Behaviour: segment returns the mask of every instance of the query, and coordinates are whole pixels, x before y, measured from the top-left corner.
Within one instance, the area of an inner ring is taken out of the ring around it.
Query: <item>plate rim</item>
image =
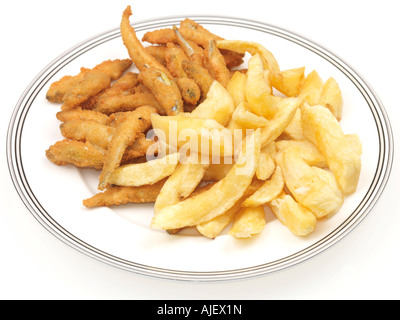
[[[367,82],[356,70],[338,56],[316,42],[289,30],[263,22],[255,20],[222,15],[174,15],[138,21],[130,24],[138,31],[165,26],[171,26],[173,22],[177,23],[186,18],[190,18],[202,24],[215,24],[232,25],[249,29],[254,29],[286,39],[304,47],[321,56],[345,74],[359,90],[369,106],[375,121],[379,120],[378,128],[380,156],[374,178],[366,194],[357,207],[346,220],[326,236],[307,247],[288,256],[259,265],[229,270],[217,271],[190,271],[170,269],[149,266],[120,258],[107,253],[84,242],[66,230],[53,219],[40,204],[34,193],[29,187],[29,183],[24,176],[21,154],[21,135],[25,119],[29,111],[28,103],[32,104],[37,95],[56,72],[81,55],[97,46],[120,36],[120,31],[119,27],[102,32],[78,43],[57,57],[38,73],[26,88],[20,97],[11,116],[7,132],[6,152],[9,171],[14,187],[25,206],[41,225],[57,238],[71,247],[90,257],[114,267],[147,276],[173,280],[196,281],[216,281],[241,279],[259,276],[287,268],[307,260],[324,251],[342,239],[354,229],[370,212],[376,204],[385,188],[391,172],[394,154],[394,147],[393,134],[390,122],[385,109],[380,99]]]

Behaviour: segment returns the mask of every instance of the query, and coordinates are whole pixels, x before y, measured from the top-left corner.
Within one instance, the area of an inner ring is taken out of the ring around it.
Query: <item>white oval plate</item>
[[[370,212],[383,190],[390,173],[393,154],[393,140],[389,122],[383,106],[364,80],[348,65],[326,49],[296,34],[261,22],[228,17],[212,16],[190,16],[211,31],[227,39],[251,40],[261,43],[275,55],[282,69],[305,66],[307,74],[315,68],[324,80],[331,76],[337,80],[342,90],[344,105],[342,127],[345,133],[358,133],[363,144],[362,169],[357,191],[346,199],[340,211],[329,219],[319,222],[316,231],[306,238],[296,237],[271,214],[267,214],[267,226],[261,234],[249,240],[238,240],[224,233],[214,240],[197,235],[180,234],[172,236],[162,231],[149,228],[154,208],[149,204],[134,204],[117,207],[88,209],[82,205],[82,200],[91,196],[97,192],[98,172],[91,170],[81,170],[71,166],[59,167],[48,161],[45,155],[45,150],[60,139],[59,123],[55,116],[60,106],[46,102],[45,94],[50,84],[67,74],[76,74],[82,66],[91,67],[104,60],[128,57],[118,29],[111,30],[80,43],[51,62],[32,82],[21,96],[10,121],[7,140],[7,152],[9,168],[15,187],[26,207],[46,229],[65,243],[87,255],[111,265],[143,275],[178,280],[213,281],[247,278],[269,273],[294,265],[314,256],[337,242],[352,230]],[[184,17],[169,17],[133,24],[140,38],[146,31],[177,25]]]

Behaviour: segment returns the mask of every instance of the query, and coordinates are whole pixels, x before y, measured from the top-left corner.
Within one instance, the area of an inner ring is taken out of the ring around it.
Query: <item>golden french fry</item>
[[[152,114],[151,119],[152,125],[155,132],[159,139],[171,147],[179,150],[183,148],[184,152],[197,153],[204,155],[221,156],[232,156],[235,150],[233,150],[234,138],[231,130],[227,129],[215,120],[211,119],[194,118],[191,114],[182,113],[176,116],[161,116],[157,114]]]
[[[273,54],[263,46],[256,42],[251,41],[231,40],[217,40],[217,47],[221,49],[225,49],[233,51],[244,54],[244,53],[248,52],[252,55],[259,53],[263,60],[264,68],[270,70],[271,74],[271,79],[273,82],[275,78],[277,79],[281,77],[280,74],[280,68],[278,63]]]
[[[279,137],[284,130],[289,124],[293,118],[297,110],[301,103],[301,100],[298,98],[294,98],[281,98],[278,103],[278,109],[273,118],[269,122],[269,124],[261,129],[261,143],[262,147],[264,147]]]
[[[294,97],[298,95],[302,87],[305,76],[304,73],[306,68],[304,67],[289,69],[281,71],[281,78],[277,78],[281,81],[275,81],[274,86],[280,92],[289,97]]]
[[[237,125],[233,128],[250,129],[254,129],[267,126],[269,123],[267,119],[252,112],[249,109],[248,103],[244,101],[244,102],[240,103],[237,107],[233,113],[231,120]],[[230,125],[227,126],[230,127]]]
[[[317,105],[320,101],[323,88],[323,82],[317,71],[313,70],[305,77],[302,88],[298,96],[299,97],[305,100],[308,104],[313,105]]]
[[[292,119],[285,129],[282,134],[285,138],[289,139],[298,140],[304,140],[305,138],[303,134],[303,132],[301,122],[301,113],[300,109],[297,109]]]
[[[256,114],[263,117],[269,119],[273,117],[277,110],[277,98],[272,93],[272,89],[269,83],[269,70],[266,70],[267,76],[265,74],[262,60],[261,55],[257,53],[250,58],[248,62],[247,80],[245,89],[247,101],[252,111]]]
[[[240,200],[225,212],[223,214],[219,215],[214,218],[210,220],[197,225],[196,228],[202,235],[208,238],[213,239],[217,237],[223,230],[226,227],[231,223],[237,213],[241,208],[241,202]]]
[[[155,202],[154,210],[156,215],[159,210],[165,207],[179,202],[188,197],[194,190],[202,180],[206,170],[209,166],[208,164],[194,163],[180,163],[170,176],[168,178],[160,192]]]
[[[274,155],[276,154],[275,142],[272,142],[265,147],[261,149],[260,155],[259,162],[257,166],[256,173],[257,178],[261,180],[265,180],[267,179],[274,173],[275,169]]]
[[[239,211],[235,216],[233,222],[232,227],[228,233],[236,238],[249,238],[255,235],[260,233],[264,228],[266,224],[265,212],[263,206],[259,206],[255,207],[242,207]]]
[[[331,173],[321,168],[309,166],[301,156],[300,150],[293,145],[282,150],[282,162],[280,163],[286,185],[295,199],[314,213],[317,218],[321,218],[335,213],[341,206],[343,202],[343,195],[337,184],[335,179]]]
[[[161,158],[152,160],[142,163],[127,164],[119,167],[114,170],[106,180],[110,185],[127,186],[139,186],[153,184],[171,175],[174,171],[178,163],[179,157],[179,153],[174,153]]]
[[[323,86],[319,104],[320,104],[328,108],[338,120],[341,120],[343,107],[343,100],[340,88],[338,84],[334,78],[330,77],[324,84]]]
[[[252,195],[245,200],[242,205],[244,207],[256,207],[261,206],[271,201],[277,197],[282,191],[285,185],[283,176],[281,168],[277,165],[275,171],[270,179],[265,181],[265,183]]]
[[[360,148],[354,147],[354,142],[346,138],[338,121],[335,117],[326,107],[320,106],[311,106],[305,104],[301,107],[302,125],[304,134],[308,139],[314,143],[324,156],[330,169],[334,175],[340,187],[344,194],[349,194],[354,192],[357,187],[361,169],[361,165]]]
[[[241,102],[245,101],[246,97],[245,88],[246,88],[247,76],[245,73],[239,71],[235,71],[232,76],[227,86],[227,89],[233,99],[234,102],[234,106],[237,107]]]
[[[315,230],[317,224],[317,220],[313,213],[308,209],[304,206],[299,203],[295,200],[289,195],[282,192],[278,197],[269,203],[269,205],[272,211],[283,225],[284,225],[293,233],[298,236],[307,236]]]
[[[327,168],[327,163],[325,158],[323,155],[313,143],[308,140],[282,140],[274,142],[277,150],[280,151],[286,148],[286,147],[295,146],[298,148],[301,157],[311,166],[316,166],[322,168]]]
[[[196,118],[210,119],[214,119],[223,126],[227,124],[231,117],[235,109],[234,103],[232,98],[228,90],[224,88],[222,84],[215,80],[210,87],[205,100],[196,107],[191,113],[192,116]]]
[[[196,225],[212,219],[224,213],[236,203],[242,196],[252,181],[260,153],[260,149],[259,130],[246,138],[242,150],[236,163],[229,172],[226,177],[216,183],[209,189],[195,196],[186,199],[176,204],[161,209],[153,218],[151,225],[155,228],[168,229],[172,229]]]

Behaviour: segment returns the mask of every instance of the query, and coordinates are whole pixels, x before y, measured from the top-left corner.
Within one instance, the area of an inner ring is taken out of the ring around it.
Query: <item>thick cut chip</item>
[[[340,88],[338,84],[334,78],[331,77],[324,83],[323,87],[320,100],[320,104],[328,108],[338,120],[341,120],[343,107],[343,100]]]
[[[274,142],[278,152],[288,147],[292,146],[296,146],[298,149],[302,158],[311,166],[316,166],[322,168],[327,168],[327,163],[325,158],[323,155],[313,143],[308,140],[282,140]]]
[[[153,129],[159,140],[164,141],[168,146],[176,149],[184,154],[191,153],[198,153],[203,155],[224,156],[233,155],[234,151],[233,149],[234,139],[232,131],[226,128],[213,119],[194,118],[189,114],[181,114],[174,116],[161,116],[157,114],[153,114],[151,118]]]
[[[277,80],[280,81],[280,68],[277,61],[272,53],[259,43],[250,41],[232,40],[217,40],[217,47],[221,49],[225,49],[244,54],[244,53],[248,52],[252,55],[259,53],[263,60],[264,68],[270,70],[271,76],[272,86]]]
[[[274,157],[276,153],[275,142],[272,142],[265,147],[261,149],[259,161],[256,171],[256,175],[258,179],[262,180],[266,180],[267,179],[273,174],[275,170],[275,166]]]
[[[153,184],[171,175],[174,171],[178,163],[179,157],[179,153],[175,153],[164,156],[165,157],[148,161],[143,163],[137,163],[124,165],[116,168],[106,180],[110,185],[129,186],[139,186]]]
[[[227,86],[227,89],[233,99],[235,107],[236,107],[241,103],[246,100],[246,94],[245,92],[247,79],[247,75],[244,73],[239,71],[235,71],[231,77],[231,78]]]
[[[301,103],[301,100],[298,98],[281,98],[278,104],[278,109],[273,118],[269,121],[268,125],[261,129],[261,143],[262,147],[264,147],[278,138],[289,124],[293,118]]]
[[[156,215],[159,210],[165,207],[179,202],[188,197],[192,193],[202,180],[206,170],[209,165],[208,164],[192,163],[180,163],[174,171],[168,178],[156,200],[154,208]]]
[[[270,179],[265,182],[256,192],[245,200],[242,205],[244,207],[257,207],[265,204],[271,201],[277,197],[282,191],[285,185],[283,176],[281,168],[277,165],[275,171]]]
[[[231,223],[235,216],[241,208],[241,201],[239,200],[230,208],[224,213],[214,218],[209,221],[204,222],[196,226],[196,229],[205,237],[213,239],[217,237],[223,230],[226,227]]]
[[[285,95],[289,97],[294,97],[298,95],[302,87],[305,77],[304,73],[305,71],[305,67],[299,67],[301,68],[296,68],[284,70],[281,72],[281,76],[280,81],[275,81],[274,85],[276,89]]]
[[[228,173],[226,177],[216,183],[209,189],[195,196],[189,198],[178,203],[164,208],[154,215],[151,225],[155,228],[168,229],[173,229],[188,226],[193,226],[210,220],[224,213],[236,203],[242,196],[252,181],[258,161],[260,150],[259,132],[258,129],[255,133],[246,138],[237,162]]]
[[[295,114],[290,122],[285,129],[282,134],[283,137],[287,139],[300,140],[304,140],[305,138],[303,134],[303,132],[301,122],[301,113],[300,109],[297,109]]]
[[[232,116],[232,121],[237,125],[232,128],[250,129],[254,129],[267,126],[269,123],[267,119],[252,112],[249,109],[248,103],[244,101],[238,105],[234,112]],[[231,127],[230,123],[227,128]]]
[[[230,208],[222,214],[208,221],[202,223],[196,226],[197,230],[203,235],[209,238],[213,239],[217,237],[224,229],[226,227],[232,222],[237,212],[241,209],[243,201],[251,194],[252,194],[261,186],[262,182],[254,178],[252,182],[248,187],[241,198]]]
[[[304,80],[302,88],[299,94],[299,97],[303,99],[308,103],[311,105],[315,105],[319,104],[321,97],[323,86],[324,84],[321,78],[318,73],[314,70],[308,74]]]
[[[280,164],[283,174],[285,183],[295,199],[314,213],[317,218],[321,218],[335,213],[341,206],[343,202],[343,196],[341,191],[338,186],[334,177],[331,173],[321,168],[309,166],[301,156],[300,150],[294,146],[285,148],[282,152],[282,160]]]
[[[229,121],[235,109],[234,103],[232,98],[229,92],[217,81],[213,81],[213,82],[207,94],[206,99],[195,108],[191,113],[192,116],[196,118],[210,119],[214,119],[224,127]]]
[[[301,108],[301,112],[303,132],[306,137],[315,144],[324,156],[328,164],[329,169],[331,170],[344,194],[354,193],[357,187],[361,169],[361,160],[359,148],[354,148],[354,144],[351,139],[346,138],[338,121],[335,117],[326,107],[320,106],[311,106],[304,104]]]
[[[235,216],[233,222],[232,228],[230,229],[229,234],[237,238],[249,238],[253,236],[262,232],[266,224],[265,212],[263,206],[257,206],[255,207],[242,207],[239,211]]]
[[[293,233],[298,236],[307,236],[315,230],[317,224],[317,220],[313,213],[305,207],[299,203],[289,195],[282,192],[277,198],[269,203],[269,205],[272,211],[283,225],[284,225]]]
[[[265,76],[263,64],[261,56],[258,54],[254,54],[250,59],[248,63],[247,80],[245,89],[247,102],[248,102],[251,109],[256,115],[262,116],[269,119],[273,117],[277,110],[277,98],[272,93],[272,89],[269,83],[269,70],[266,70],[268,76]]]

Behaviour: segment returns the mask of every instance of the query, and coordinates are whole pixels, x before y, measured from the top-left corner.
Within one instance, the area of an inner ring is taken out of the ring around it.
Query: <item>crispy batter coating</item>
[[[105,191],[96,194],[90,198],[83,200],[83,205],[89,208],[104,206],[116,206],[125,204],[130,203],[145,203],[154,202],[167,178],[166,178],[156,183],[151,185],[145,185],[136,187],[116,186],[109,186]]]
[[[181,48],[171,43],[168,43],[166,48],[167,48],[165,55],[166,65],[168,69],[173,77],[185,77],[187,76],[183,69],[181,65],[182,61],[188,58],[184,52]]]
[[[101,169],[103,165],[103,161],[104,151],[94,146],[89,142],[78,141],[66,139],[54,143],[56,144],[50,146],[48,150],[46,150],[46,157],[52,162],[58,165],[66,165],[70,164],[82,168],[88,168]]]
[[[130,59],[117,59],[113,60],[108,60],[104,61],[100,64],[94,67],[92,70],[100,72],[105,74],[109,76],[111,81],[113,81],[121,77],[126,70],[132,65],[132,60]]]
[[[165,73],[170,76],[169,71],[155,58],[145,50],[142,44],[139,40],[136,35],[135,29],[131,25],[129,19],[132,14],[131,6],[127,6],[123,13],[120,26],[122,39],[124,44],[128,51],[129,55],[136,66],[140,71],[142,71],[149,67],[157,68]]]
[[[201,66],[203,66],[205,57],[205,54],[203,48],[202,48],[192,41],[189,41],[183,37],[179,30],[176,26],[173,26],[173,30],[176,36],[176,40],[180,47],[189,58],[195,63]]]
[[[173,79],[174,78],[169,76],[158,69],[152,68],[147,68],[141,72],[140,71],[139,78],[141,82],[151,91],[158,102],[164,109],[167,115],[175,115],[178,113],[183,111],[183,102],[181,94],[179,89],[176,83]]]
[[[205,68],[194,62],[190,60],[186,60],[182,61],[182,66],[184,70],[187,74],[189,78],[193,79],[197,84],[199,87],[201,91],[202,99],[205,99],[211,85],[214,80],[213,78]]]
[[[151,55],[158,61],[163,65],[166,65],[166,55],[167,47],[163,45],[152,45],[144,47],[145,51]]]
[[[88,141],[95,145],[106,149],[110,141],[115,130],[116,129],[112,127],[92,120],[70,120],[65,122],[60,125],[60,129],[61,133],[65,138],[82,141]]]
[[[62,110],[68,110],[78,106],[90,98],[94,96],[103,90],[109,87],[111,83],[110,77],[102,72],[94,71],[87,71],[82,80],[77,83],[66,91],[63,100]]]
[[[155,98],[151,92],[138,92],[132,94],[111,96],[102,99],[98,101],[94,110],[109,115],[117,112],[132,111],[142,106],[150,106],[154,107],[158,109],[163,109]]]
[[[218,81],[226,88],[229,82],[231,77],[230,72],[226,65],[225,59],[224,58],[217,47],[215,41],[211,40],[208,45],[206,49],[208,60],[208,69],[212,75],[214,79]]]
[[[110,120],[109,116],[105,114],[91,110],[86,110],[79,107],[71,110],[59,111],[56,115],[57,119],[62,122],[64,122],[74,120],[90,120],[98,122],[102,124],[107,124],[111,121]]]
[[[199,87],[196,82],[192,79],[184,77],[180,78],[176,78],[176,82],[183,98],[184,102],[194,106],[198,103],[201,97],[201,92]]]
[[[152,44],[159,44],[176,43],[176,38],[175,34],[172,29],[168,28],[162,28],[164,29],[159,29],[152,31],[150,31],[146,32],[142,38],[142,41],[151,43]]]
[[[158,110],[148,106],[138,107],[135,111],[127,112],[120,116],[125,118],[116,129],[108,146],[104,159],[104,164],[99,179],[99,189],[104,190],[107,185],[107,179],[111,174],[119,165],[128,145],[134,142],[140,135],[142,133],[149,128],[151,124],[150,115]]]
[[[121,160],[121,164],[124,163],[130,163],[135,160],[135,161],[139,158],[145,156],[147,151],[150,146],[157,142],[148,139],[147,140],[145,135],[141,134],[134,142],[127,147]]]
[[[51,102],[58,103],[64,102],[63,101],[65,93],[71,88],[75,86],[82,81],[86,73],[92,69],[84,68],[82,67],[79,74],[72,76],[68,75],[63,77],[59,80],[52,83],[49,88],[46,94],[46,99]],[[132,62],[130,59],[121,60],[117,59],[115,60],[106,60],[95,66],[92,70],[98,71],[107,74],[110,78],[110,82],[120,77],[124,71],[128,69],[131,66]]]

